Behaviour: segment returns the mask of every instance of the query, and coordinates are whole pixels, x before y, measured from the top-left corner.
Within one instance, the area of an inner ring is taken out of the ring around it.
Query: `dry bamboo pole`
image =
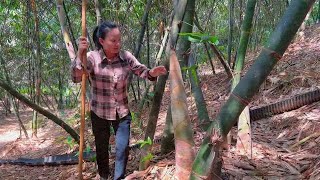
[[[83,179],[82,172],[83,153],[84,139],[85,118],[85,109],[86,89],[86,78],[87,58],[87,54],[86,50],[84,50],[80,57],[83,65],[82,81],[81,86],[81,108],[80,135],[79,155],[79,159],[78,168],[79,174],[78,176],[80,180],[82,180]],[[86,34],[86,7],[87,3],[86,0],[82,0],[82,14],[81,21],[82,31],[82,35],[83,37],[87,37]]]

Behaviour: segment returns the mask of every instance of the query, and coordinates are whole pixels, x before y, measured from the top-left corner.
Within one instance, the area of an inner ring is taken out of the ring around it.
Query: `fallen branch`
[[[18,92],[6,83],[4,80],[0,79],[0,87],[7,91],[9,93],[17,99],[19,100],[34,110],[51,120],[62,128],[68,133],[69,133],[72,138],[78,143],[80,142],[79,137],[79,136],[75,130],[70,126],[58,117],[53,114],[45,109],[34,103],[30,100]]]
[[[294,149],[293,148],[298,146],[308,141],[309,139],[320,136],[320,132],[315,132],[317,133],[314,133],[305,138],[304,138],[290,147],[290,149]]]

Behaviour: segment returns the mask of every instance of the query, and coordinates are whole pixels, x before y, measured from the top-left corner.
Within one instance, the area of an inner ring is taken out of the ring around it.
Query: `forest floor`
[[[320,101],[295,110],[268,118],[252,122],[252,158],[241,155],[234,149],[237,128],[232,129],[233,140],[230,150],[223,152],[223,179],[320,179]],[[289,47],[284,56],[270,74],[249,106],[251,107],[260,106],[276,102],[320,87],[320,24],[307,28],[302,36],[297,36],[295,40]],[[13,114],[6,116],[0,106],[0,159],[15,159],[20,157],[35,158],[68,153],[76,151],[76,146],[71,142],[67,140],[67,133],[48,119],[40,116],[40,127],[38,131],[38,137],[27,140],[19,137],[19,125]],[[208,65],[199,66],[199,72],[203,91],[210,117],[214,119],[222,104],[227,100],[230,81],[221,67],[216,63],[216,74],[213,74]],[[77,165],[47,166],[39,166],[33,167],[29,166],[11,165],[0,165],[0,179],[8,180],[15,179],[77,179]],[[127,175],[139,176],[143,179],[173,179],[174,169],[174,152],[163,156],[159,155],[159,145],[153,149],[154,159],[149,168],[142,172],[135,172],[138,168],[139,152],[130,152]],[[163,96],[157,127],[156,138],[162,135],[170,95],[168,85]],[[73,109],[55,112],[60,117],[70,123],[74,128],[79,129],[78,110]],[[186,88],[190,119],[195,125],[197,120],[196,106],[190,95],[190,89]],[[95,163],[84,163],[84,179],[93,179],[97,176]],[[24,124],[30,129],[32,116],[32,110],[22,106],[20,114]],[[143,138],[143,131],[138,129],[133,121],[131,144]],[[86,142],[94,149],[93,137],[89,119],[86,126]],[[249,68],[260,51],[249,52],[247,56],[248,62],[245,71]],[[204,134],[195,130],[194,136],[196,147],[201,144]],[[143,120],[147,120],[148,112],[146,109],[141,116]],[[137,108],[131,102],[133,111]],[[114,164],[114,156],[109,160]],[[299,142],[307,137],[307,141]],[[32,132],[28,131],[30,137]]]

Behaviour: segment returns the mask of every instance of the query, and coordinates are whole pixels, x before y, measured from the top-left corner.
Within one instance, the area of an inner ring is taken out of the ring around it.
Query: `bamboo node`
[[[216,131],[218,130],[214,130],[214,131],[210,138],[211,142],[212,145],[216,146],[222,144],[224,141],[223,137],[221,136],[219,132]]]
[[[201,179],[205,180],[209,178],[207,177],[209,176],[201,175],[193,171],[190,173],[197,178],[203,180]]]
[[[237,95],[233,92],[232,91],[231,96],[232,96],[239,100],[239,102],[246,106],[249,104],[249,100],[243,98]]]
[[[278,61],[282,58],[282,55],[281,55],[275,51],[272,50],[268,48],[263,47],[263,49]]]

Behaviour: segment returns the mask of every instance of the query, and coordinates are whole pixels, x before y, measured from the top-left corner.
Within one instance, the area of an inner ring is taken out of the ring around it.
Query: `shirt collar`
[[[98,49],[101,58],[103,62],[104,61],[108,59],[107,58],[103,50],[104,49],[100,49],[99,51]],[[125,60],[125,56],[123,51],[121,49],[118,55],[120,60],[123,61]]]

